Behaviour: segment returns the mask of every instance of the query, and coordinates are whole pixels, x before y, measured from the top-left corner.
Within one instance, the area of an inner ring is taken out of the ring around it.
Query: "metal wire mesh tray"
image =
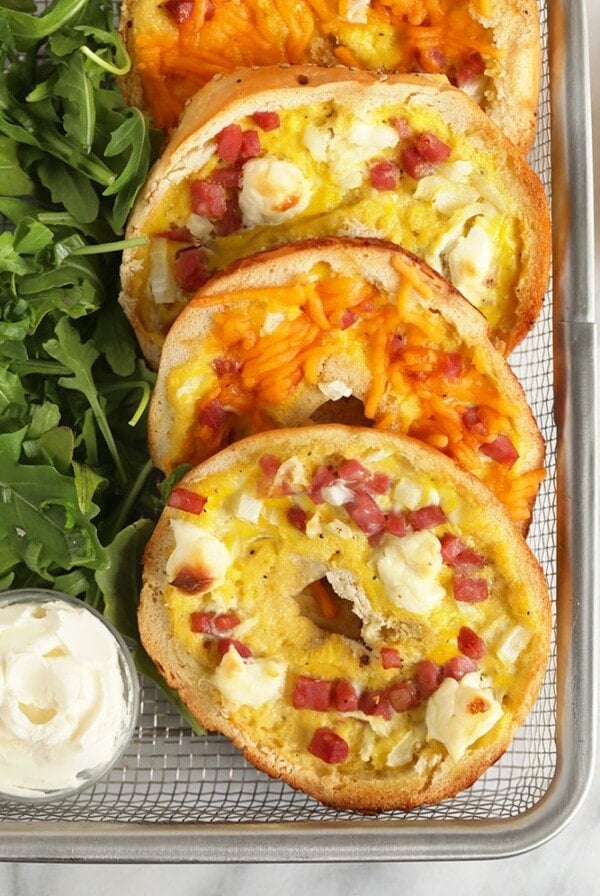
[[[254,770],[228,742],[216,735],[194,736],[155,686],[144,682],[138,729],[121,765],[90,791],[64,803],[31,809],[9,804],[0,809],[1,859],[154,862],[345,860],[463,859],[500,857],[526,851],[549,839],[568,823],[583,800],[592,776],[595,742],[596,627],[594,601],[597,584],[598,504],[597,496],[596,337],[592,258],[591,163],[587,53],[583,0],[542,0],[543,76],[538,138],[530,159],[552,199],[554,227],[553,283],[535,330],[511,358],[547,443],[548,476],[541,490],[529,539],[547,577],[554,604],[555,635],[549,669],[538,701],[508,753],[471,788],[451,801],[409,813],[391,812],[374,818],[330,810]]]

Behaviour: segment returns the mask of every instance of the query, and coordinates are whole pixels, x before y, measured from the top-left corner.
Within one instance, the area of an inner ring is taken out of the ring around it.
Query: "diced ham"
[[[214,221],[222,218],[225,214],[227,207],[227,199],[225,189],[222,184],[205,180],[193,180],[190,184],[190,189],[191,209],[193,213]]]
[[[287,518],[290,523],[301,532],[306,532],[306,530],[308,519],[308,515],[306,511],[297,504],[292,504],[287,512]]]
[[[486,645],[484,640],[468,626],[463,626],[459,631],[457,639],[458,647],[461,653],[474,660],[480,660],[486,653]]]
[[[344,505],[346,510],[351,518],[364,533],[369,537],[377,534],[384,530],[386,525],[386,516],[372,497],[365,492],[358,493],[354,500]]]
[[[407,524],[406,517],[402,514],[394,512],[387,513],[386,522],[386,529],[389,533],[398,537],[402,537],[406,534],[407,528]]]
[[[420,530],[433,528],[446,522],[446,517],[444,512],[439,505],[431,504],[409,511],[407,516],[408,522],[413,529]]]
[[[190,627],[192,632],[199,633],[221,634],[235,628],[240,622],[239,617],[234,612],[226,612],[218,614],[210,611],[208,612],[195,611],[190,614]]]
[[[403,167],[407,174],[416,179],[420,179],[433,173],[436,167],[450,156],[451,148],[430,132],[420,132],[414,139],[403,151],[401,157]]]
[[[229,631],[240,624],[240,620],[236,613],[230,611],[216,614],[214,617],[213,622],[214,631],[219,634]]]
[[[181,486],[177,486],[171,492],[167,501],[167,506],[182,510],[196,514],[200,514],[205,506],[207,499],[206,497]]]
[[[479,77],[485,73],[485,61],[479,52],[475,51],[468,55],[462,63],[457,67],[454,81],[457,86],[462,88],[475,78]]]
[[[421,699],[417,685],[414,681],[410,680],[394,682],[387,687],[386,692],[389,702],[395,712],[405,712],[415,707],[420,703]]]
[[[198,415],[198,422],[203,425],[216,432],[221,428],[227,419],[230,412],[225,409],[217,400],[213,400],[205,405],[200,411]]]
[[[324,499],[322,495],[322,488],[332,485],[338,478],[331,468],[320,464],[315,470],[308,490],[308,494],[314,504],[319,504],[323,503]]]
[[[340,319],[339,324],[339,328],[342,330],[348,329],[351,326],[358,320],[357,314],[350,309],[345,309]]]
[[[339,465],[337,469],[337,473],[339,477],[350,483],[362,481],[369,478],[371,474],[369,470],[359,461],[355,459],[344,459]]]
[[[403,660],[399,652],[396,648],[383,646],[380,651],[382,667],[385,669],[396,668],[401,668],[403,664]]]
[[[392,715],[392,709],[386,691],[382,690],[365,690],[359,695],[358,702],[358,709],[366,715],[375,716],[380,716],[387,720],[391,719]]]
[[[440,357],[438,364],[440,375],[446,379],[455,380],[459,378],[462,372],[463,366],[462,358],[459,353],[445,352]]]
[[[461,539],[446,532],[440,539],[442,558],[444,562],[455,570],[463,573],[482,568],[486,562],[484,558],[473,549],[465,545]]]
[[[426,699],[437,690],[443,678],[442,667],[438,664],[431,660],[425,659],[419,661],[416,665],[414,677],[414,682],[420,699]]]
[[[218,651],[221,656],[224,656],[228,651],[232,646],[243,659],[248,658],[252,656],[252,651],[248,646],[238,640],[231,638],[221,638],[218,642]]]
[[[397,187],[400,177],[400,170],[397,164],[389,160],[383,160],[373,164],[370,169],[369,173],[371,184],[375,189],[382,191],[393,190]]]
[[[423,157],[415,145],[411,144],[404,149],[401,156],[402,166],[404,170],[408,175],[417,180],[432,174],[435,170],[435,166]]]
[[[353,486],[359,485],[368,491],[378,494],[384,494],[388,492],[391,484],[390,478],[387,474],[381,473],[373,473],[356,459],[348,459],[341,462],[337,470],[337,473],[340,479]]]
[[[400,137],[404,139],[407,139],[411,137],[413,133],[412,128],[408,120],[402,117],[395,117],[390,120],[390,124],[396,129]]]
[[[163,4],[170,18],[177,24],[181,24],[189,20],[193,12],[194,4],[194,0],[165,0],[167,1]]]
[[[341,712],[350,712],[355,711],[358,707],[358,696],[354,685],[346,679],[339,679],[332,684],[331,703],[334,708]]]
[[[479,451],[486,456],[510,468],[511,468],[519,457],[519,454],[510,440],[505,434],[499,434],[495,439],[490,442],[480,446]]]
[[[193,633],[213,633],[213,625],[214,613],[210,612],[192,612],[190,615],[190,628]]]
[[[456,576],[454,580],[453,589],[454,598],[458,601],[470,603],[479,602],[487,599],[489,595],[489,589],[488,582],[484,579],[467,576]]]
[[[332,682],[322,679],[318,679],[302,675],[297,678],[292,696],[292,702],[295,709],[307,709],[326,712],[330,707],[332,691]]]
[[[328,764],[339,764],[345,761],[349,752],[349,746],[345,740],[328,727],[321,727],[315,731],[308,746],[308,751]]]
[[[401,357],[404,347],[404,341],[403,337],[397,334],[392,334],[388,344],[388,354],[390,362],[394,362]]]
[[[438,164],[448,159],[450,155],[451,151],[450,147],[439,139],[436,135],[431,132],[422,132],[416,136],[414,144],[418,152],[425,160],[434,164]]]
[[[218,377],[221,377],[239,372],[240,367],[240,363],[234,359],[224,358],[216,358],[212,364],[213,368]]]
[[[194,237],[188,228],[172,225],[166,230],[161,231],[154,234],[155,238],[161,238],[175,242],[188,243],[194,243]]]
[[[215,233],[219,236],[226,236],[239,230],[242,222],[242,218],[237,195],[226,200],[226,208],[223,216],[216,220],[214,224]]]
[[[239,160],[245,160],[259,156],[262,150],[259,134],[254,130],[250,129],[242,132],[242,139],[239,156]]]
[[[466,674],[477,670],[477,662],[473,659],[465,655],[457,655],[445,662],[442,668],[443,676],[452,678],[459,682]]]
[[[274,130],[280,127],[280,117],[278,112],[274,111],[257,111],[250,116],[256,124],[265,132]]]
[[[485,436],[488,432],[487,427],[480,417],[480,412],[478,406],[471,406],[464,411],[462,415],[462,420],[465,426],[468,430],[477,434]]]
[[[195,292],[210,279],[210,274],[207,268],[205,251],[200,247],[194,246],[183,249],[176,254],[173,269],[174,276],[177,283],[185,292]]]
[[[236,162],[240,154],[242,143],[242,128],[238,123],[233,123],[226,126],[217,136],[217,155],[224,161],[230,164]]]
[[[418,50],[418,59],[420,67],[424,73],[435,74],[444,71],[448,64],[448,60],[446,56],[439,47],[426,47]]]
[[[210,590],[214,581],[214,575],[205,568],[201,567],[183,566],[169,583],[175,588],[187,594],[196,594],[203,593]]]
[[[239,188],[241,181],[242,171],[240,167],[228,167],[217,167],[210,173],[206,179],[208,182],[221,185],[224,189],[235,189]]]
[[[264,454],[259,460],[259,466],[264,475],[270,480],[273,480],[282,462],[276,456],[269,454]]]

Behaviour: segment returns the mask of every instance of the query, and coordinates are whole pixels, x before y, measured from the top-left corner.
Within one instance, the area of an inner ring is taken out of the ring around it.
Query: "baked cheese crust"
[[[154,663],[204,727],[227,735],[258,768],[331,806],[370,812],[413,807],[446,799],[472,784],[505,750],[536,699],[547,661],[551,626],[548,594],[540,567],[504,510],[483,485],[439,453],[405,437],[345,426],[319,426],[257,434],[227,449],[190,471],[174,490],[145,552],[139,619],[141,638]]]
[[[544,444],[522,389],[506,361],[489,341],[485,319],[450,285],[413,256],[394,246],[369,240],[331,239],[289,245],[253,256],[208,283],[182,311],[166,338],[149,413],[149,447],[154,464],[169,474],[180,464],[197,464],[232,441],[250,433],[272,428],[330,422],[359,423],[408,434],[444,452],[482,480],[506,504],[513,519],[526,530],[543,475]]]

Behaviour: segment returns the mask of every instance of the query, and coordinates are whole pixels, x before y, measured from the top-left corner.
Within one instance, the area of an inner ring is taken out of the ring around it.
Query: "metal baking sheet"
[[[545,570],[553,600],[555,632],[549,668],[539,699],[509,751],[473,787],[448,802],[408,813],[392,812],[372,817],[329,809],[254,770],[220,735],[193,735],[157,688],[144,681],[139,726],[122,763],[102,782],[75,799],[34,809],[11,803],[0,806],[0,860],[143,863],[330,861],[375,861],[496,858],[513,855],[539,846],[560,831],[577,812],[591,781],[595,753],[597,657],[598,499],[597,339],[593,265],[591,135],[587,40],[583,0],[542,0],[543,74],[538,137],[530,158],[552,201],[554,256],[552,281],[539,322],[511,360],[547,442],[547,471],[528,539]]]

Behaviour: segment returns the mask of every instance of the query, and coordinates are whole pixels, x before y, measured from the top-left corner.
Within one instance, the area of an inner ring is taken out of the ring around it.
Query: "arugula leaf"
[[[33,183],[27,174],[20,166],[17,153],[18,143],[9,137],[0,136],[0,181],[6,184],[5,191],[8,196],[19,196],[28,194],[33,191]]]
[[[17,432],[0,434],[0,504],[2,511],[2,527],[5,533],[6,546],[11,548],[11,566],[16,558],[24,562],[43,579],[52,581],[51,569],[71,569],[75,566],[97,567],[105,562],[104,550],[98,540],[96,530],[91,521],[99,508],[89,499],[84,508],[80,507],[73,479],[61,474],[53,466],[24,464],[20,462],[21,449],[26,429]],[[5,574],[8,569],[0,569],[0,574]]]

